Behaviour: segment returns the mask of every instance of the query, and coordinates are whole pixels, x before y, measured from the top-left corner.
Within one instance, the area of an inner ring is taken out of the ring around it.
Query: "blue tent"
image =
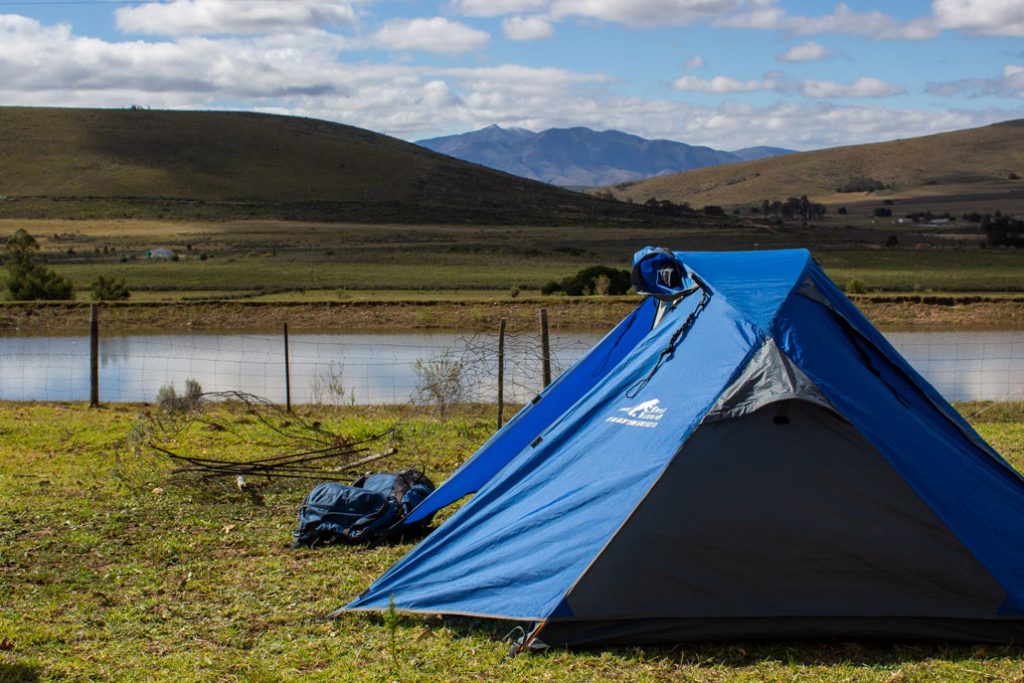
[[[634,284],[652,296],[493,437],[410,517],[412,522],[475,491],[476,495],[343,610],[386,610],[393,596],[397,610],[529,621],[535,625],[523,646],[682,641],[694,639],[844,635],[1015,641],[1024,634],[1024,481],[902,357],[833,284],[805,250],[734,253],[677,253],[647,247],[634,260]]]

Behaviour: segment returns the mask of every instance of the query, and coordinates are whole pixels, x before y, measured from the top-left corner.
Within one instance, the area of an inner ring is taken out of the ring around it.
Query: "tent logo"
[[[626,413],[626,417],[616,415],[607,418],[607,422],[636,427],[655,428],[666,412],[665,408],[659,408],[660,399],[653,399],[631,407],[622,408],[618,411]]]

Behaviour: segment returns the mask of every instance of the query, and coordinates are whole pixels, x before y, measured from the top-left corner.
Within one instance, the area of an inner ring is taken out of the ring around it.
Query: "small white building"
[[[167,260],[173,260],[176,255],[174,251],[168,248],[154,248],[156,249],[147,250],[146,255],[146,259]]]

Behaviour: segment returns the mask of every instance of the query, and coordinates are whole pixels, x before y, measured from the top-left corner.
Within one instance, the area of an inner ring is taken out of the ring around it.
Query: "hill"
[[[400,140],[351,126],[310,119],[252,113],[224,112],[25,108],[0,108],[0,217],[112,217],[223,218],[266,217],[316,220],[482,222],[570,221],[608,217],[630,218],[638,210],[619,203],[589,197],[456,160]]]
[[[792,151],[769,147],[748,148],[734,153],[667,140],[651,140],[614,130],[596,131],[583,127],[552,129],[536,132],[518,128],[506,129],[493,125],[483,129],[462,134],[422,140],[418,144],[438,152],[520,176],[566,187],[588,187],[615,184],[680,171],[787,153]]]
[[[763,199],[782,200],[792,196],[808,195],[812,200],[829,205],[845,205],[862,201],[879,202],[880,198],[917,199],[922,204],[962,203],[966,206],[1005,206],[1024,208],[1024,167],[1024,120],[1015,120],[984,127],[903,140],[826,149],[685,172],[609,188],[616,197],[641,202],[654,198],[700,206],[708,205],[737,206],[759,204]]]

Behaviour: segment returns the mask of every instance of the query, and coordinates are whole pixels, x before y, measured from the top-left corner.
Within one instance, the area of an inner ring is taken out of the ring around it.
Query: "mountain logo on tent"
[[[612,416],[607,419],[607,422],[637,427],[646,427],[651,428],[656,427],[666,412],[667,409],[659,407],[660,399],[653,399],[634,406],[619,409],[619,412],[625,412],[628,417]]]

